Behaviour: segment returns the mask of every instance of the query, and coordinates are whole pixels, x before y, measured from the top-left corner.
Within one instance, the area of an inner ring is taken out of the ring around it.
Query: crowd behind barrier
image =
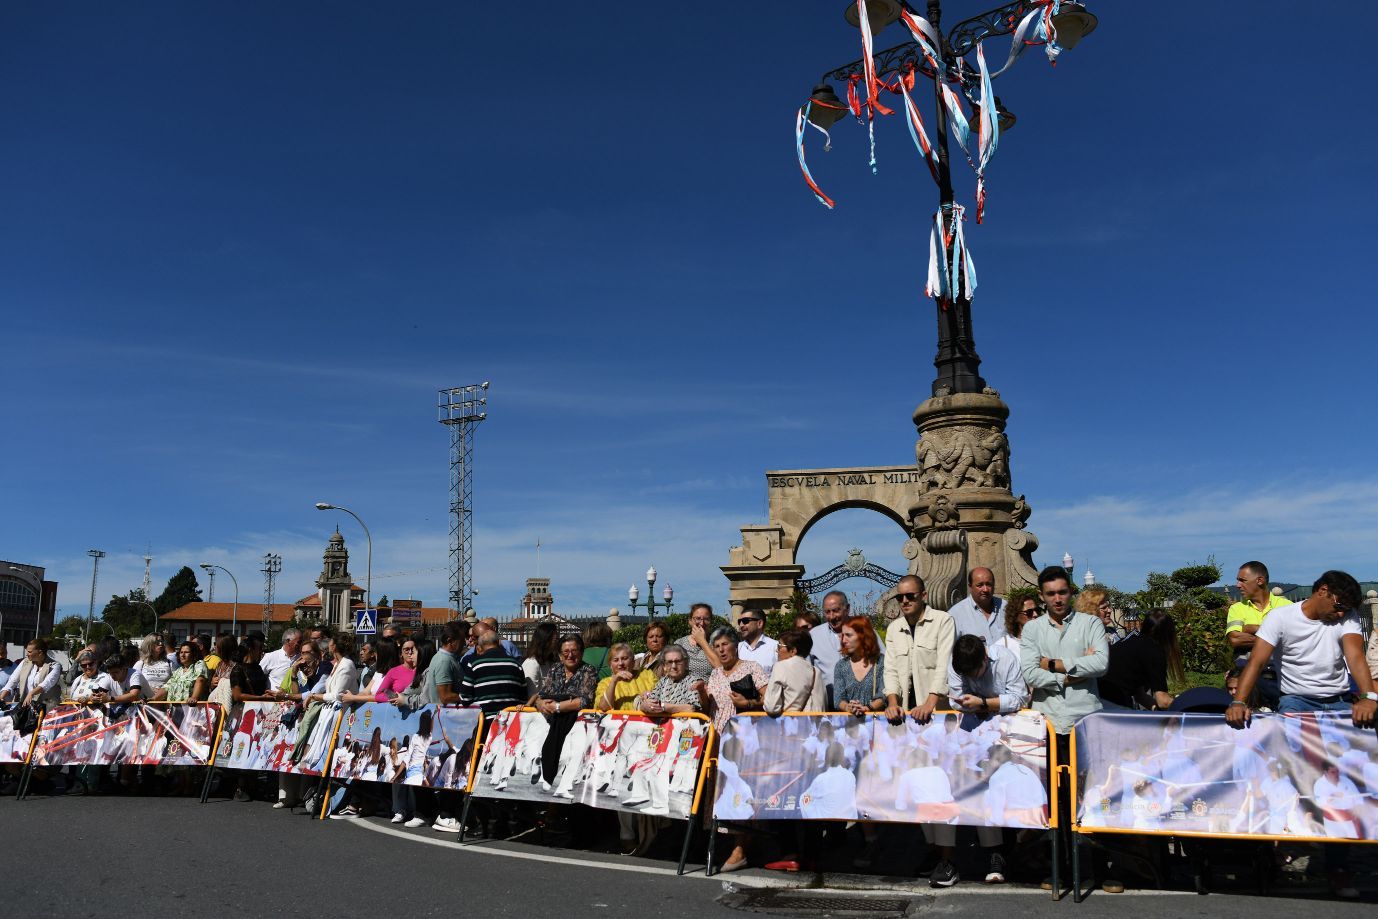
[[[670,645],[663,625],[648,629],[645,656],[591,628],[593,646],[539,627],[520,662],[499,644],[496,623],[447,623],[438,642],[381,636],[355,655],[353,636],[285,634],[282,648],[264,656],[262,639],[222,636],[203,664],[198,642],[185,642],[165,660],[156,635],[144,640],[135,666],[128,649],[90,647],[76,655],[82,674],[62,681],[83,704],[62,702],[39,641],[0,695],[0,769],[49,776],[66,768],[89,789],[107,767],[148,775],[138,766],[207,766],[205,789],[217,773],[277,773],[277,808],[290,807],[303,775],[344,788],[332,817],[348,818],[383,805],[377,789],[391,786],[394,823],[418,800],[439,813],[432,828],[462,834],[471,809],[547,822],[564,802],[617,813],[622,832],[679,817],[686,826],[681,872],[698,815],[710,817],[709,864],[721,822],[736,845],[723,870],[745,867],[753,840],[803,848],[841,821],[873,848],[880,824],[901,835],[920,825],[937,861],[931,884],[954,884],[955,827],[972,826],[998,881],[1011,845],[1051,842],[1051,888],[1059,896],[1060,839],[1069,832],[1075,884],[1081,836],[1112,833],[1334,844],[1324,848],[1332,891],[1350,898],[1347,843],[1378,839],[1378,744],[1369,730],[1378,702],[1352,620],[1357,586],[1343,571],[1323,574],[1306,602],[1265,608],[1267,570],[1252,561],[1239,570],[1247,609],[1231,646],[1251,649],[1225,716],[1124,711],[1115,705],[1160,709],[1174,704],[1165,680],[1177,653],[1172,615],[1155,609],[1135,634],[1115,631],[1103,590],[1089,589],[1071,607],[1071,578],[1056,565],[1039,573],[1039,598],[1005,606],[992,598],[993,574],[979,567],[968,574],[971,595],[949,613],[927,607],[922,579],[909,574],[895,588],[901,615],[888,625],[883,646],[865,617],[851,617],[841,593],[825,596],[826,624],[800,617],[773,647],[761,635],[762,616],[743,615],[743,633],[713,625],[711,608],[695,604],[690,635]],[[1269,672],[1277,678],[1284,715],[1251,714]],[[820,660],[834,661],[826,696],[843,711],[816,711],[826,681]],[[38,727],[18,703],[49,704]],[[797,871],[804,860],[788,856],[768,866]],[[713,804],[702,814],[702,789],[711,780]]]
[[[718,755],[713,815],[716,820],[850,820],[1042,829],[1049,827],[1048,765],[1049,727],[1042,715],[1029,711],[979,718],[939,710],[926,725],[910,719],[896,725],[879,715],[860,717],[842,713],[790,713],[779,716],[739,715],[724,729]]]

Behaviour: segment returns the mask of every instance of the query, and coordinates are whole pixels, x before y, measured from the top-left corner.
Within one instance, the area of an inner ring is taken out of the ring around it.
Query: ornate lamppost
[[[647,598],[643,603],[639,603],[640,591],[634,583],[628,591],[629,603],[633,617],[639,605],[644,607],[650,619],[654,620],[657,609],[661,609],[666,616],[671,614],[673,602],[673,588],[667,583],[663,590],[663,602],[658,605],[655,600],[654,593],[654,588],[657,577],[656,569],[652,566],[646,571],[647,588]]]
[[[804,136],[809,125],[825,133],[850,112],[872,135],[872,170],[877,116],[898,113],[938,189],[938,208],[929,227],[928,295],[935,301],[938,330],[932,395],[914,411],[918,480],[909,516],[911,540],[905,551],[913,571],[923,571],[931,596],[962,589],[965,572],[978,565],[993,570],[1000,591],[1037,582],[1031,558],[1038,539],[1024,528],[1031,511],[1026,501],[1011,490],[1008,442],[1004,432],[1010,409],[981,377],[970,308],[977,277],[962,231],[966,209],[955,201],[947,139],[951,132],[976,174],[976,217],[981,222],[985,199],[984,172],[1002,133],[1016,121],[993,92],[993,84],[1028,47],[1042,46],[1050,60],[1076,45],[1098,22],[1080,0],[1016,0],[962,21],[943,36],[941,0],[929,0],[922,14],[906,0],[854,0],[843,15],[861,31],[863,58],[825,73],[796,118],[796,145],[802,176],[822,204],[833,204],[814,180],[804,159]],[[933,81],[936,110],[932,138],[911,92],[922,77]],[[1012,34],[1008,58],[994,74],[987,68],[983,40]],[[873,50],[872,35],[900,21],[913,39],[885,50]],[[898,97],[894,111],[880,101],[881,89]],[[844,103],[831,83],[845,88]]]

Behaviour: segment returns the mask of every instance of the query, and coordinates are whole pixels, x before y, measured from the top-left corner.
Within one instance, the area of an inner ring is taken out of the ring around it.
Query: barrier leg
[[[464,841],[467,829],[467,821],[470,811],[472,800],[472,794],[466,794],[460,818],[460,830],[458,836],[458,842],[463,843]]]
[[[1082,889],[1080,855],[1080,835],[1073,832],[1071,842],[1073,897],[1074,903],[1081,903],[1087,895]]]
[[[716,844],[718,833],[718,823],[716,819],[710,821],[710,834],[708,842],[705,870],[706,877],[715,875],[714,864],[714,859]]]
[[[682,876],[685,871],[685,867],[693,834],[695,820],[697,815],[691,813],[688,820],[680,858],[677,870],[677,875]]]
[[[1063,894],[1061,886],[1061,875],[1060,863],[1061,849],[1060,840],[1061,832],[1060,828],[1054,827],[1051,832],[1051,844],[1052,848],[1051,865],[1051,894],[1054,901],[1060,900]]]
[[[330,791],[331,779],[329,775],[327,765],[327,771],[323,773],[318,782],[316,788],[316,794],[321,800],[320,809],[316,819],[322,820],[326,819],[330,804]]]
[[[16,790],[16,800],[21,801],[25,799],[27,795],[32,776],[33,769],[32,756],[29,761],[25,763],[24,767],[21,773],[19,784]]]
[[[207,803],[212,784],[217,771],[217,767],[212,766],[207,768],[207,775],[202,788],[200,796],[200,803],[203,804]]]

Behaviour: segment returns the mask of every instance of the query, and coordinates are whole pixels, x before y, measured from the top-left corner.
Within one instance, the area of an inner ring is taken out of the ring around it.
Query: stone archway
[[[932,605],[944,608],[966,594],[966,572],[975,565],[990,568],[995,574],[997,592],[1036,582],[1031,556],[1039,540],[1024,527],[1031,512],[1022,495],[1016,498],[1010,490],[1009,447],[1003,431],[1009,410],[994,391],[938,395],[917,407],[913,418],[919,434],[914,465],[767,471],[769,522],[741,527],[741,544],[729,549],[729,564],[721,568],[729,583],[733,620],[746,609],[769,611],[781,609],[805,571],[796,558],[798,546],[809,529],[823,517],[846,508],[868,508],[893,520],[906,535],[903,554],[909,561],[909,573],[923,576]]]

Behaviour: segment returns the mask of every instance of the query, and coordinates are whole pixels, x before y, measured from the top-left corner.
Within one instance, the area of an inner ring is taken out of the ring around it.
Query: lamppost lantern
[[[1095,576],[1092,570],[1090,569],[1088,563],[1088,567],[1083,576],[1083,583],[1085,587],[1092,587],[1096,582]]]
[[[673,588],[668,583],[663,590],[663,599],[668,607],[672,603],[673,597]]]
[[[316,502],[314,506],[318,510],[324,511],[334,509],[334,505],[324,502]]]
[[[867,0],[867,19],[873,36],[879,33],[887,26],[899,20],[902,7],[901,3],[896,0]],[[860,22],[856,3],[852,2],[844,10],[844,18],[852,27],[859,28]]]
[[[653,565],[647,569],[646,576],[648,584],[653,586],[657,578],[657,572]]]
[[[635,607],[639,598],[639,589],[634,583],[629,589],[628,596],[632,606]]]
[[[1095,29],[1098,24],[1097,18],[1087,10],[1084,4],[1075,0],[1063,0],[1057,15],[1052,18],[1058,45],[1065,50],[1070,50],[1078,44],[1080,40]]]
[[[1074,570],[1074,560],[1071,554],[1069,552],[1064,554],[1062,561],[1062,565],[1069,573]]]
[[[828,82],[820,82],[810,93],[809,122],[826,131],[830,130],[835,123],[844,117],[849,112]]]

